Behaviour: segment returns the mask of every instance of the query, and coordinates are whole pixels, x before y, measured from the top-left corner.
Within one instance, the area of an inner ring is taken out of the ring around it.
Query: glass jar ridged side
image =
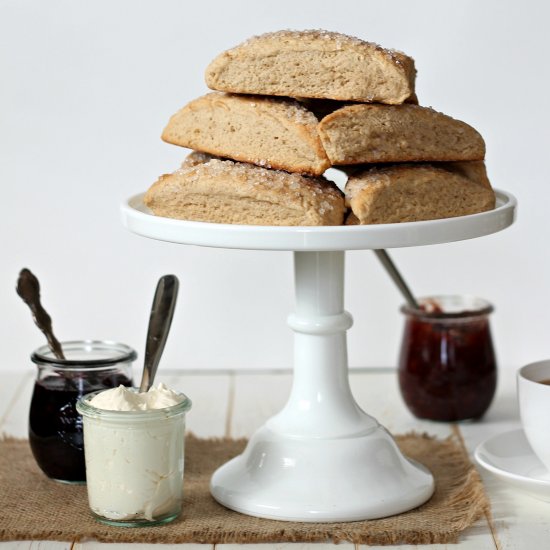
[[[86,479],[84,458],[82,420],[76,409],[76,402],[85,394],[99,390],[116,387],[120,385],[132,386],[132,363],[137,357],[137,353],[127,345],[108,341],[83,340],[79,341],[62,342],[65,359],[59,360],[46,344],[32,352],[31,359],[37,367],[37,372],[29,411],[29,439],[31,450],[38,465],[47,476],[55,480],[70,483],[84,483]]]
[[[420,300],[421,310],[403,306],[401,310],[405,316],[405,324],[399,360],[398,376],[401,393],[410,411],[419,418],[443,421],[455,421],[480,418],[488,408],[496,391],[497,368],[489,321],[494,306],[485,300],[469,296],[436,296]]]
[[[119,411],[100,409],[89,403],[97,393],[85,396],[78,402],[77,408],[83,417],[88,500],[92,514],[99,522],[117,526],[134,527],[166,523],[173,520],[181,513],[183,496],[185,414],[191,407],[191,402],[184,394],[179,394],[182,401],[175,405],[161,409],[133,411]]]

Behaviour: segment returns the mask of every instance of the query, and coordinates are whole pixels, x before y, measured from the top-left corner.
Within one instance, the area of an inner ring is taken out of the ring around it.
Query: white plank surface
[[[195,372],[179,373],[168,371],[159,373],[159,379],[187,394],[193,401],[193,407],[188,416],[188,429],[202,437],[229,435],[233,437],[250,436],[264,421],[283,407],[289,395],[292,379],[289,372],[253,373],[249,372],[204,374]],[[516,550],[544,549],[550,548],[550,505],[513,490],[495,477],[481,472],[491,499],[494,534],[486,520],[482,520],[463,535],[458,547],[473,550],[499,549]],[[408,412],[400,396],[395,371],[382,370],[354,372],[350,376],[353,393],[363,409],[374,416],[393,433],[403,433],[410,430],[423,431],[442,437],[451,433],[450,424],[419,421]],[[513,371],[502,370],[500,379],[497,398],[483,421],[459,424],[459,430],[470,453],[481,442],[492,435],[516,428],[520,424],[515,397],[515,380]],[[33,383],[32,372],[7,373],[7,383],[0,385],[0,432],[26,438],[28,411]],[[70,549],[72,544],[63,542],[16,541],[0,543],[0,550]],[[247,545],[246,550],[325,550],[326,544],[275,544],[271,545]],[[128,546],[88,541],[74,544],[72,548],[91,550],[110,547],[123,548]],[[183,548],[187,550],[210,549],[212,545],[161,545],[162,548]],[[448,547],[442,545],[432,545],[418,548],[441,550]],[[236,545],[215,545],[222,550],[235,550]],[[345,544],[337,546],[345,550],[351,550],[352,545]],[[157,545],[133,545],[142,548],[157,547]],[[411,549],[411,546],[401,546],[394,549]]]
[[[25,371],[17,372],[16,371],[6,373],[2,375],[2,384],[0,384],[0,434],[5,433],[9,435],[20,437],[26,437],[27,431],[28,412],[30,400],[30,390],[32,393],[33,375],[32,371]]]
[[[280,543],[278,544],[249,544],[245,545],[231,544],[222,544],[216,545],[216,550],[355,550],[356,545],[349,543],[341,543],[336,546],[331,543]],[[386,550],[389,548],[396,548],[394,547],[386,547]]]
[[[22,378],[21,373],[9,372],[2,376],[2,384],[0,384],[0,428],[2,425],[7,412],[13,406]]]
[[[229,430],[227,435],[235,438],[248,437],[269,418],[282,409],[289,397],[292,380],[292,376],[286,372],[261,374],[255,373],[244,373],[234,376],[233,401],[232,413],[229,422]]]
[[[499,549],[504,550],[550,549],[550,504],[540,501],[511,488],[493,475],[479,468],[492,504],[492,520]],[[462,424],[461,431],[467,448],[472,454],[478,444],[491,436],[521,427],[516,397],[516,386],[515,371],[511,369],[501,369],[496,399],[482,421]]]
[[[72,543],[59,541],[16,541],[12,542],[4,542],[0,543],[0,549],[3,550],[72,550]]]
[[[451,432],[450,425],[446,423],[419,420],[410,413],[403,402],[399,391],[396,372],[392,369],[379,369],[368,374],[351,371],[350,382],[354,396],[361,408],[374,417],[393,434],[399,434],[412,431],[428,433],[440,437],[447,437]]]
[[[186,394],[192,400],[192,407],[186,416],[186,429],[201,437],[220,437],[226,434],[226,420],[230,403],[230,391],[232,376],[228,374],[214,374],[207,376],[199,376],[187,373],[177,374],[159,372],[156,382],[164,382],[170,387]]]
[[[216,545],[188,544],[158,544],[136,543],[131,544],[127,543],[121,543],[117,544],[111,543],[104,543],[93,541],[87,541],[83,542],[75,542],[71,549],[72,550],[106,550],[110,549],[117,550],[123,550],[126,548],[130,547],[134,550],[142,550],[158,548],[162,550],[213,550]]]

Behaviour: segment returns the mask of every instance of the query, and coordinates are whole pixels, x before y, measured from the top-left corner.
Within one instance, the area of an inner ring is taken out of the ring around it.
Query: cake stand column
[[[294,375],[292,391],[288,403],[282,411],[266,423],[272,431],[289,436],[316,437],[341,437],[366,432],[377,427],[378,423],[359,408],[352,395],[349,383],[346,338],[346,331],[354,324],[351,315],[344,310],[344,251],[328,252],[294,252],[296,305],[294,313],[289,316],[288,323],[295,333],[294,344]]]
[[[217,469],[211,478],[211,494],[222,504],[241,513],[280,520],[318,522],[349,521],[378,518],[403,512],[424,503],[433,494],[434,482],[428,470],[404,457],[388,432],[358,406],[353,397],[349,385],[345,331],[352,325],[352,318],[343,308],[344,278],[344,252],[305,252],[295,252],[296,311],[289,318],[289,324],[295,332],[295,376],[289,400],[281,412],[272,418],[252,436],[244,452]]]

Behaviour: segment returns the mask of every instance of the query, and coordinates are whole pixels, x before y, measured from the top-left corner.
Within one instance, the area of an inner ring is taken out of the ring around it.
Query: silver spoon
[[[175,308],[179,285],[179,281],[175,275],[165,275],[159,279],[156,290],[151,310],[147,335],[144,362],[144,367],[141,381],[139,391],[144,392],[148,391],[152,385],[156,374],[159,362],[163,352],[170,328]]]
[[[51,318],[42,305],[40,301],[40,284],[36,277],[29,269],[23,268],[20,273],[17,282],[16,290],[18,294],[28,306],[32,313],[35,323],[46,336],[49,346],[57,359],[65,360],[61,345],[53,333]]]
[[[415,299],[408,286],[390,257],[386,250],[382,249],[375,249],[374,252],[398,288],[401,292],[407,303],[411,308],[420,309],[420,307],[416,299]]]

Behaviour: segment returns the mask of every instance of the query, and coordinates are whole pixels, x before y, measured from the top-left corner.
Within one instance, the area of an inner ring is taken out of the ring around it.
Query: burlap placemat
[[[7,438],[0,442],[0,540],[64,540],[68,541],[93,539],[105,542],[206,543],[236,543],[342,541],[374,545],[444,543],[457,542],[459,534],[477,520],[489,506],[480,478],[456,438],[437,440],[424,435],[410,434],[395,438],[405,454],[426,465],[436,477],[436,491],[431,500],[415,510],[385,519],[345,523],[301,523],[266,520],[243,515],[231,511],[216,503],[209,493],[209,477],[216,467],[242,451],[246,440],[202,439],[189,435],[186,440],[185,499],[183,515],[177,520],[164,526],[133,529],[105,526],[94,521],[89,514],[85,487],[60,484],[47,479],[38,469],[31,454],[27,441]]]

